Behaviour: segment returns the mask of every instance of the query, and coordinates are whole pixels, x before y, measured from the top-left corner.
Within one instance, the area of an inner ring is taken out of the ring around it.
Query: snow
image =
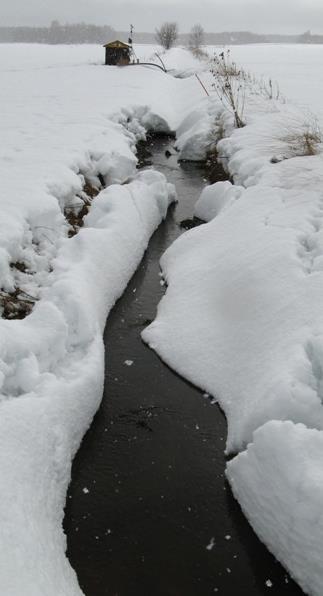
[[[246,190],[240,199],[209,223],[186,234],[167,250],[160,263],[169,289],[159,306],[157,320],[143,332],[144,339],[170,364],[180,373],[209,393],[216,396],[228,419],[228,451],[240,450],[252,437],[252,431],[267,420],[275,418],[306,422],[309,426],[323,428],[323,416],[319,382],[314,373],[321,349],[321,338],[312,334],[323,324],[319,298],[323,290],[321,273],[318,268],[308,271],[307,251],[303,254],[304,239],[315,233],[309,222],[311,211],[318,198],[309,193],[304,200],[304,195],[263,188],[251,188]]]
[[[267,79],[271,78],[275,85],[277,84],[281,95],[297,105],[313,112],[323,121],[323,114],[321,98],[323,93],[323,82],[319,74],[322,61],[323,46],[319,44],[250,44],[244,45],[227,46],[226,49],[230,49],[233,60],[243,68],[259,78]],[[207,46],[208,51],[212,57],[215,52],[219,53],[224,48]]]
[[[162,273],[168,289],[159,305],[156,319],[142,334],[143,339],[176,371],[216,399],[226,414],[228,424],[227,453],[236,453],[248,447],[228,464],[227,474],[235,495],[258,535],[308,594],[321,594],[323,578],[320,562],[323,553],[320,504],[323,484],[322,466],[323,414],[322,402],[323,338],[323,318],[321,309],[323,248],[322,142],[315,118],[300,104],[301,94],[291,102],[271,100],[249,86],[246,91],[245,128],[233,130],[231,113],[215,105],[214,135],[219,135],[216,149],[232,182],[219,182],[205,189],[196,205],[195,215],[208,222],[185,233],[166,251],[161,260]],[[179,129],[178,147],[184,139],[186,155],[192,149],[192,158],[197,157],[195,138],[202,154],[208,149],[195,134],[194,124],[200,118],[204,122],[212,105],[212,98],[191,112]],[[204,73],[203,81],[211,87],[212,80]],[[308,134],[312,143],[309,152],[306,140]],[[268,579],[265,587],[272,588],[272,581]]]
[[[188,114],[177,128],[177,134],[176,147],[179,152],[179,157],[181,160],[196,161],[200,161],[204,160],[208,152],[215,148],[216,134],[217,129],[216,120],[222,110],[221,107],[217,101],[210,101],[205,95]]]
[[[37,299],[31,314],[22,320],[0,320],[1,449],[0,458],[1,519],[0,592],[9,596],[77,595],[81,593],[76,577],[65,556],[66,539],[62,529],[63,513],[72,460],[100,402],[103,388],[104,364],[102,335],[107,315],[139,264],[151,235],[166,214],[169,203],[176,199],[175,190],[158,171],[136,172],[135,141],[144,138],[146,128],[175,129],[182,117],[183,98],[188,97],[183,111],[189,111],[201,92],[196,85],[187,95],[188,80],[177,80],[160,72],[137,67],[126,70],[92,65],[83,61],[85,49],[9,45],[1,55],[1,130],[0,171],[1,175],[0,260],[1,288],[9,292],[18,286]],[[69,239],[64,210],[82,204],[84,182],[100,188],[102,179],[107,187],[95,198],[79,232]]]
[[[196,58],[186,49],[179,47],[174,47],[165,52],[165,50],[161,51],[157,51],[158,55],[162,58],[168,72],[174,76],[180,78],[187,78],[205,70],[205,63],[202,61]]]
[[[243,186],[233,185],[228,181],[217,182],[204,188],[195,206],[194,215],[204,221],[207,222],[217,216],[223,210],[232,205],[232,203],[240,198],[243,190]]]
[[[308,429],[302,424],[295,425],[290,422],[271,421],[254,433],[253,443],[249,445],[247,450],[228,463],[227,475],[235,495],[252,526],[277,559],[281,561],[293,577],[301,586],[305,593],[318,596],[322,593],[323,518],[322,511],[323,485],[322,459],[323,447],[323,432]]]
[[[323,429],[322,391],[320,381],[320,361],[323,343],[323,319],[319,301],[323,290],[322,263],[322,154],[317,145],[318,156],[301,156],[303,149],[301,141],[307,125],[302,110],[249,94],[246,111],[247,127],[232,131],[229,114],[222,121],[222,126],[228,124],[229,135],[218,142],[217,150],[235,183],[220,182],[204,190],[196,206],[195,215],[210,222],[184,234],[162,255],[161,266],[168,289],[158,308],[157,318],[143,333],[143,338],[164,360],[181,374],[216,398],[225,412],[228,422],[227,453],[241,450],[252,438],[253,431],[268,420],[277,419],[304,423],[310,427]],[[278,157],[282,161],[272,164],[272,157]]]
[[[160,263],[168,291],[160,303],[156,320],[143,332],[143,337],[167,363],[218,401],[228,418],[227,453],[248,449],[229,462],[227,473],[236,497],[261,538],[307,592],[317,595],[323,580],[318,562],[322,557],[320,504],[322,487],[321,461],[323,420],[323,320],[320,304],[323,287],[323,244],[322,145],[315,142],[316,155],[304,156],[304,135],[317,129],[305,103],[322,116],[313,92],[320,48],[305,48],[299,73],[306,85],[300,86],[290,67],[296,48],[270,48],[271,76],[279,74],[293,103],[270,100],[248,89],[245,116],[247,127],[234,131],[231,115],[211,92],[212,79],[203,64],[178,47],[162,56],[171,75],[153,67],[133,66],[124,69],[103,66],[103,49],[95,46],[72,47],[3,44],[0,57],[1,173],[0,258],[1,290],[11,292],[17,287],[37,299],[31,314],[23,320],[0,320],[0,456],[1,522],[0,592],[9,596],[78,595],[82,593],[65,555],[66,541],[61,525],[72,460],[100,402],[103,383],[103,330],[107,315],[137,267],[152,235],[176,197],[175,189],[157,171],[136,171],[135,145],[148,129],[176,133],[180,159],[202,160],[215,146],[232,181],[217,183],[203,190],[194,214],[208,222],[182,235],[166,252]],[[86,183],[100,190],[79,232],[70,239],[65,209],[83,205]],[[262,50],[234,48],[246,67],[256,63],[267,72]],[[142,56],[156,48],[138,47],[137,52]],[[196,71],[209,92],[208,97],[195,76]]]
[[[69,481],[71,460],[100,402],[103,385],[103,354],[102,333],[107,313],[120,295],[141,259],[151,234],[165,213],[167,204],[173,197],[173,191],[157,173],[155,180],[152,171],[147,178],[143,172],[127,186],[114,185],[99,194],[93,205],[85,226],[77,235],[63,243],[54,264],[51,283],[29,317],[22,321],[1,321],[2,336],[0,349],[3,374],[2,397],[3,401],[0,423],[2,441],[0,460],[2,499],[0,509],[0,520],[6,529],[1,557],[1,591],[8,595],[25,594],[80,594],[76,580],[65,559],[65,539],[61,526],[66,489]],[[164,193],[163,214],[160,208],[162,189]]]

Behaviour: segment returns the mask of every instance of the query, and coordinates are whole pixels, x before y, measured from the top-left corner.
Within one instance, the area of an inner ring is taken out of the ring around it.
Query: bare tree
[[[189,36],[188,43],[189,49],[194,52],[198,51],[204,43],[204,31],[203,27],[199,24],[195,24],[191,29]]]
[[[170,49],[175,43],[177,39],[178,35],[178,26],[176,22],[164,22],[159,29],[156,29],[155,34],[156,39],[159,44],[166,49]]]

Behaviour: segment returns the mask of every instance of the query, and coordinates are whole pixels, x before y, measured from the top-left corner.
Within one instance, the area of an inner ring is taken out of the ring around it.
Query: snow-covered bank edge
[[[272,553],[284,566],[307,594],[318,595],[322,593],[322,565],[323,537],[322,500],[323,494],[322,471],[323,435],[321,431],[309,429],[300,424],[296,425],[291,422],[271,421],[254,432],[253,442],[249,444],[247,449],[228,463],[226,474],[235,496],[256,533]]]
[[[225,137],[217,142],[217,150],[235,184],[219,183],[205,189],[194,214],[210,223],[184,234],[166,252],[160,262],[168,291],[159,305],[156,319],[142,334],[143,339],[176,371],[217,399],[228,419],[227,451],[233,453],[242,450],[251,442],[247,450],[230,462],[227,473],[235,495],[256,532],[307,593],[320,595],[323,577],[319,563],[323,552],[322,526],[323,517],[318,506],[323,488],[323,451],[321,447],[323,424],[322,392],[323,346],[323,317],[320,305],[323,288],[322,185],[322,147],[315,137],[315,128],[301,110],[290,105],[251,95],[247,99],[246,127],[232,130],[232,119],[223,113],[218,128],[225,131]],[[298,467],[293,448],[302,443],[302,459]],[[187,126],[182,138],[189,152],[191,128]],[[306,146],[308,134],[314,141],[313,156]],[[301,564],[303,551],[309,554]]]
[[[72,460],[101,400],[104,374],[104,351],[102,335],[108,313],[122,293],[141,260],[152,234],[167,213],[168,205],[176,199],[174,187],[168,183],[163,175],[153,171],[136,172],[135,142],[142,137],[144,129],[133,114],[121,112],[116,124],[111,121],[106,124],[115,144],[108,143],[107,151],[96,154],[96,172],[93,166],[94,149],[90,148],[91,162],[84,156],[89,179],[99,173],[108,186],[93,199],[89,213],[84,217],[84,226],[71,238],[66,237],[66,222],[60,213],[67,201],[71,201],[81,191],[82,177],[78,175],[79,165],[66,168],[65,179],[52,184],[51,211],[46,200],[42,213],[37,214],[37,226],[41,223],[50,229],[55,221],[59,240],[49,255],[45,243],[41,250],[47,255],[52,272],[37,276],[39,297],[31,314],[23,320],[1,320],[1,371],[2,399],[0,425],[1,429],[0,482],[2,497],[0,507],[2,553],[1,558],[0,591],[7,596],[66,595],[81,594],[76,577],[65,556],[66,540],[62,527],[63,513]],[[9,249],[3,260],[13,260]],[[158,116],[151,114],[151,120],[158,125]],[[36,223],[29,217],[30,229]],[[28,255],[30,262],[33,256],[29,248]],[[147,109],[143,108],[140,114],[147,114]]]

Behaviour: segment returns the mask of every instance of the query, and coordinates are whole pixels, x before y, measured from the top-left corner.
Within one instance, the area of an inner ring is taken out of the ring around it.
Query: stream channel
[[[154,234],[140,266],[108,318],[104,338],[106,349],[106,378],[102,403],[73,463],[72,480],[68,494],[64,527],[67,536],[69,560],[77,573],[80,585],[86,596],[208,596],[217,593],[227,596],[291,595],[299,596],[303,593],[257,538],[241,512],[224,477],[225,461],[224,450],[227,430],[224,415],[212,400],[172,371],[141,341],[140,332],[155,316],[157,305],[165,291],[159,275],[159,259],[168,246],[184,231],[178,223],[192,217],[194,204],[205,184],[205,170],[200,164],[188,163],[179,164],[170,137],[152,139],[151,146],[153,165],[176,185],[179,203],[171,207],[167,217]],[[173,154],[167,158],[165,154],[167,149]],[[124,361],[134,361],[130,367]]]

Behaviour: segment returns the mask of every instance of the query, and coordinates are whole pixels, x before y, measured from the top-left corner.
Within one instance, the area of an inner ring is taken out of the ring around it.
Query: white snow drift
[[[322,595],[323,518],[322,513],[323,483],[322,464],[323,442],[323,433],[315,430],[311,430],[300,424],[295,425],[290,422],[269,422],[254,433],[254,442],[248,446],[248,450],[240,454],[228,464],[227,475],[235,495],[253,527],[261,539],[278,559],[288,568],[294,578],[307,594]]]
[[[98,195],[85,222],[85,226],[77,235],[63,243],[54,262],[54,270],[50,277],[49,287],[41,292],[42,296],[32,314],[23,321],[1,321],[2,336],[0,345],[3,399],[7,400],[1,406],[0,428],[1,444],[0,465],[2,549],[0,560],[1,571],[0,578],[1,592],[8,595],[80,594],[76,580],[65,558],[65,539],[62,528],[63,511],[71,461],[101,399],[103,384],[103,351],[102,334],[107,314],[122,292],[141,259],[152,233],[166,213],[169,202],[174,199],[174,188],[166,183],[164,177],[152,171],[139,175],[127,186],[113,185]]]
[[[238,186],[222,182],[205,189],[196,207],[195,215],[211,221],[179,238],[162,257],[161,266],[169,287],[166,295],[159,306],[157,320],[142,333],[144,338],[174,368],[218,399],[228,418],[228,451],[239,450],[252,439],[252,432],[269,419],[286,419],[323,429],[323,413],[319,371],[316,363],[321,353],[323,317],[320,304],[323,287],[322,264],[323,249],[321,227],[323,222],[322,155],[285,159],[278,163],[271,163],[271,158],[284,149],[288,155],[289,145],[276,131],[283,119],[286,127],[290,117],[291,127],[295,122],[295,113],[283,105],[272,114],[270,101],[267,111],[250,97],[248,125],[217,144],[219,153],[226,156],[227,167]]]
[[[247,451],[233,460],[228,467],[228,476],[236,496],[259,536],[308,593],[318,596],[322,593],[323,573],[318,561],[323,557],[322,529],[323,519],[319,506],[323,485],[323,456],[321,432],[323,428],[323,312],[321,306],[323,287],[323,157],[320,133],[313,117],[296,106],[263,98],[248,89],[244,128],[232,131],[232,118],[223,112],[219,123],[226,133],[217,145],[218,153],[233,182],[217,183],[204,190],[196,206],[195,215],[209,222],[184,234],[164,254],[161,265],[168,289],[159,306],[156,320],[143,332],[143,339],[181,374],[216,398],[225,412],[228,422],[227,453],[235,453],[254,440]],[[180,136],[189,145],[188,125]],[[273,424],[273,420],[290,422]]]

